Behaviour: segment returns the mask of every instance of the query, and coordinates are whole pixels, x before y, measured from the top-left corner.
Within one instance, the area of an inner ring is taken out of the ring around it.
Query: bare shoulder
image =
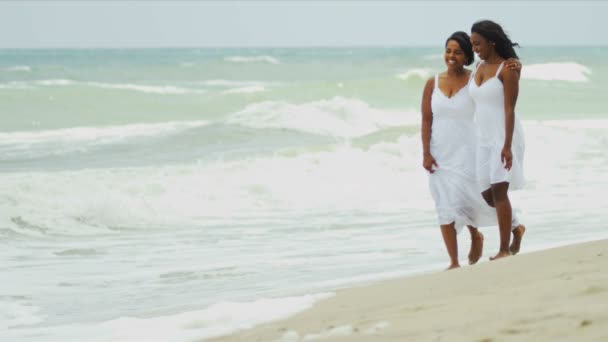
[[[435,76],[428,78],[425,85],[425,91],[429,89],[432,89],[435,85]]]
[[[505,81],[514,80],[518,81],[520,77],[520,75],[519,71],[508,68],[503,68],[501,72],[502,79]]]

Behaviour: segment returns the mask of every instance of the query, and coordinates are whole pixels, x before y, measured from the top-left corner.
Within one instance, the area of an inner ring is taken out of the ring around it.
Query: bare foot
[[[475,237],[472,237],[471,246],[471,248],[468,256],[469,264],[470,265],[474,265],[481,258],[483,251],[483,247],[484,237],[482,233],[478,232]]]
[[[507,257],[511,255],[510,252],[506,251],[502,251],[493,257],[490,257],[490,260],[494,260],[499,259],[505,257]]]
[[[458,263],[456,264],[451,264],[447,269],[446,267],[446,271],[453,269],[459,268],[461,266]]]
[[[512,232],[513,236],[513,240],[509,248],[510,251],[512,255],[513,255],[517,254],[520,250],[521,243],[523,235],[525,234],[526,228],[524,225],[519,225],[519,226],[515,228]]]

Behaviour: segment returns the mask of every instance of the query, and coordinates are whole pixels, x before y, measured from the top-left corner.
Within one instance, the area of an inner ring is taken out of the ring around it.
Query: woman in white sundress
[[[477,176],[483,197],[489,205],[496,208],[500,237],[500,250],[492,259],[502,258],[518,252],[525,228],[513,231],[514,240],[510,246],[512,210],[507,191],[521,189],[524,185],[523,162],[525,144],[522,126],[515,115],[515,107],[519,89],[519,72],[503,67],[506,60],[518,57],[514,50],[515,43],[511,41],[500,25],[488,20],[484,20],[475,23],[472,27],[471,41],[474,50],[482,61],[478,66],[469,85],[469,92],[476,105],[475,118],[478,129]]]
[[[459,268],[457,239],[456,235],[466,224],[471,236],[471,248],[468,256],[470,265],[476,263],[482,255],[483,245],[483,236],[476,228],[480,226],[496,225],[496,211],[483,202],[476,180],[475,156],[476,152],[476,128],[473,120],[475,105],[468,93],[468,84],[471,78],[471,72],[463,67],[472,64],[474,57],[469,36],[464,32],[455,32],[446,40],[444,58],[448,70],[428,80],[425,86],[422,103],[422,122],[421,131],[423,150],[423,166],[429,173],[429,187],[435,203],[442,234],[451,262],[448,269]],[[509,67],[519,69],[521,65],[513,60]],[[514,227],[518,226],[517,222],[513,222]]]

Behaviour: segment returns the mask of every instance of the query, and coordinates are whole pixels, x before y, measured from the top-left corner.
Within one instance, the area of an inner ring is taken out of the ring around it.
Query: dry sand
[[[449,271],[383,282],[363,287],[339,290],[334,297],[316,303],[312,308],[284,320],[273,322],[212,341],[450,341],[608,341],[608,239],[515,256]]]

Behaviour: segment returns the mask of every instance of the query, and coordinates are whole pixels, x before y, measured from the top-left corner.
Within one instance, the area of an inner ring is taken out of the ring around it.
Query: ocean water
[[[425,79],[444,69],[441,48],[417,48],[39,50],[0,50],[0,339],[27,341],[191,341],[227,333],[302,310],[341,287],[443,269],[448,264],[421,160],[419,105]],[[526,133],[526,189],[512,193],[512,200],[528,228],[522,252],[607,237],[608,149],[608,48],[588,47],[524,48],[520,52],[524,66],[517,109]],[[487,227],[485,259],[498,249],[497,228]],[[463,264],[468,252],[468,233],[458,236]]]

